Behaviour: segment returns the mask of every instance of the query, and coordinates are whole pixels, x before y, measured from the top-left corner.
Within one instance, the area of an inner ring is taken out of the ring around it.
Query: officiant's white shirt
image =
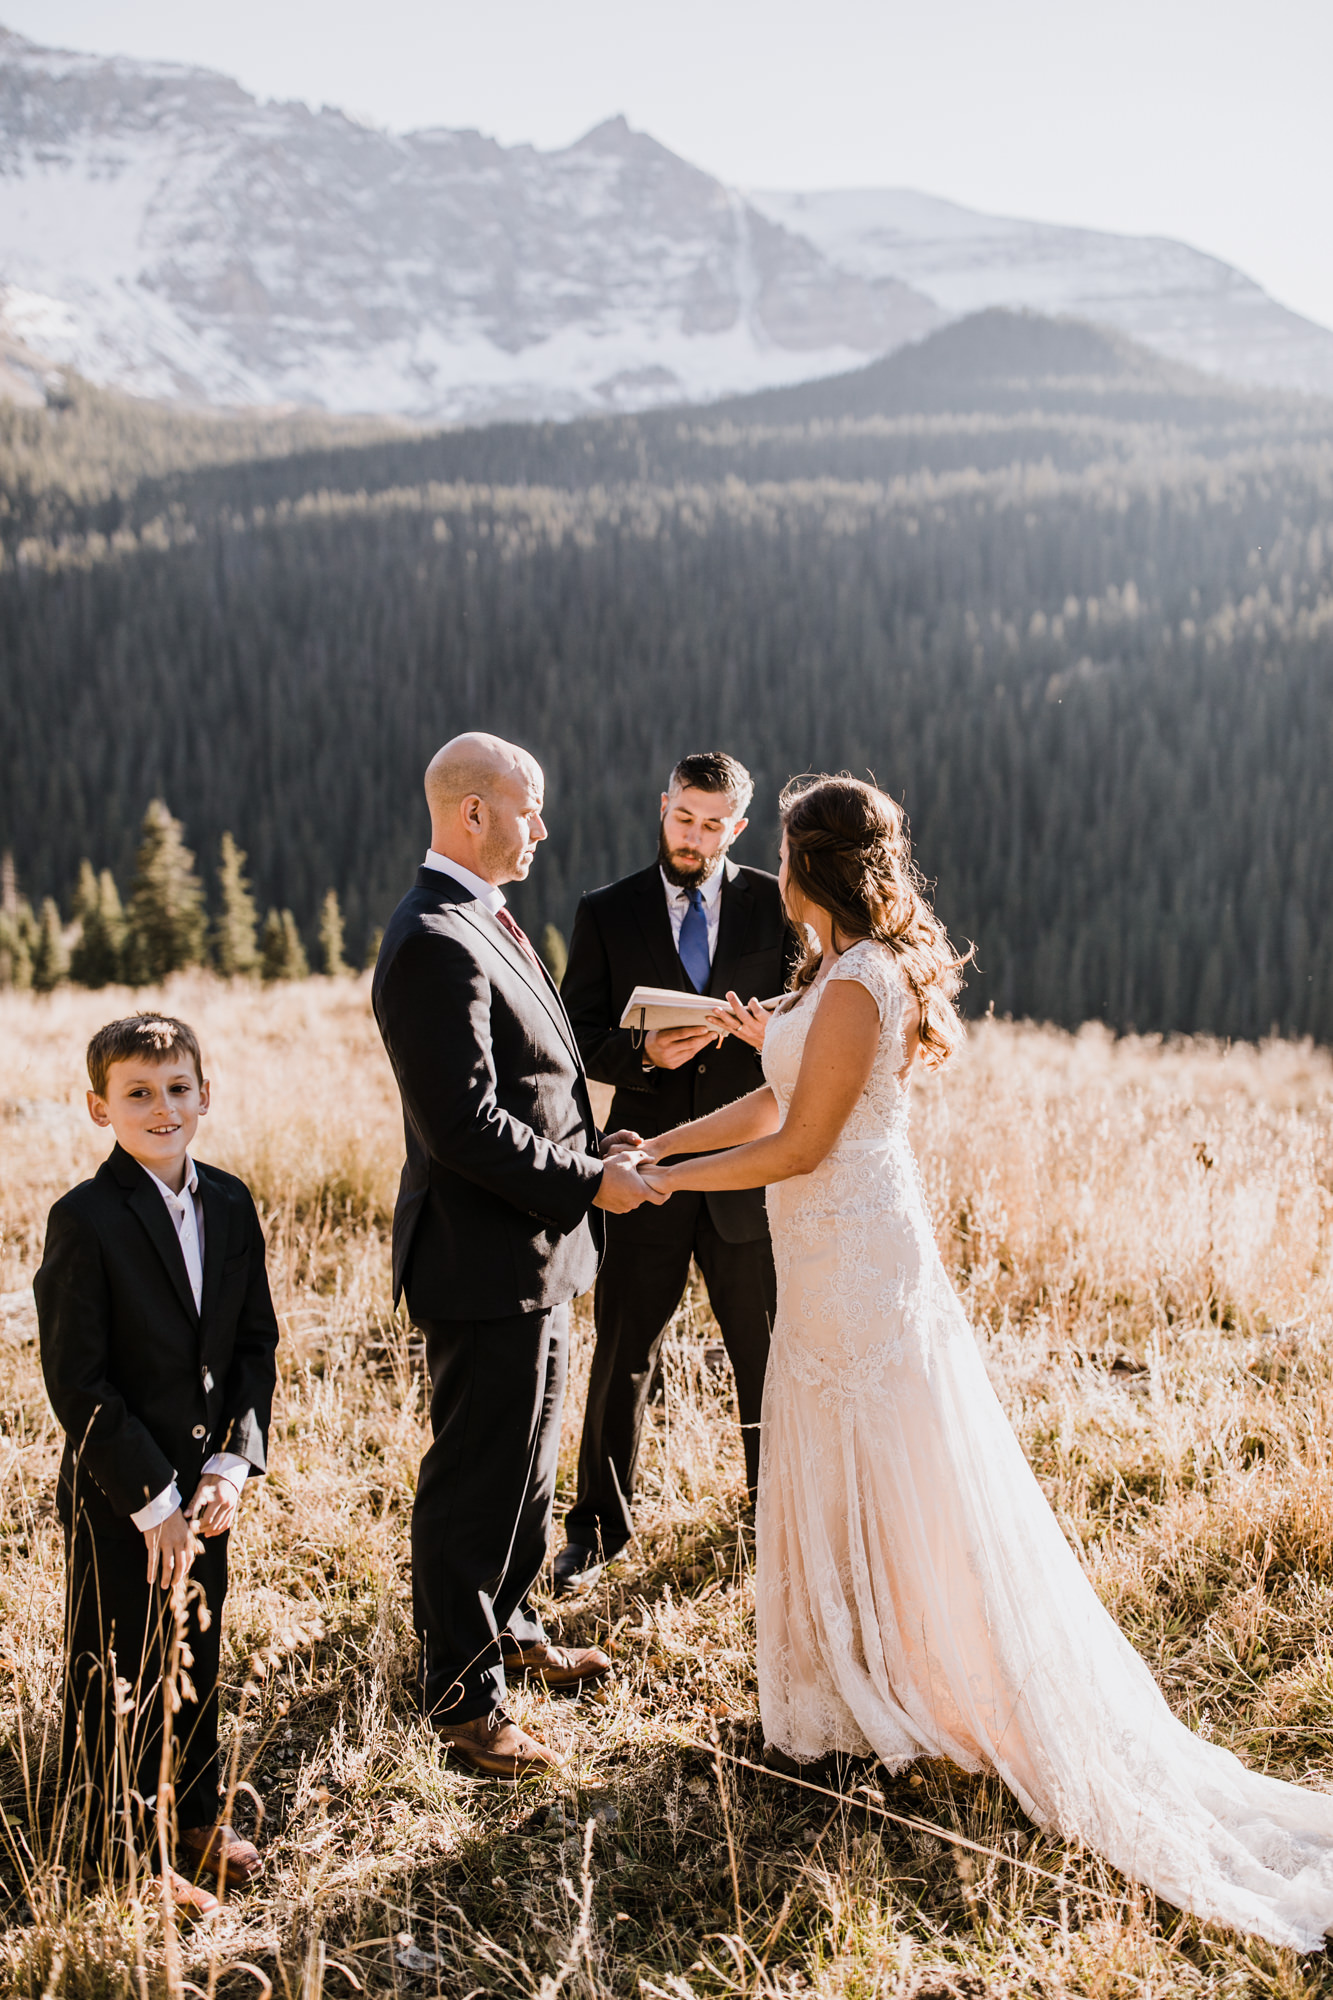
[[[462,865],[430,848],[424,858],[424,865],[450,877],[468,890],[494,917],[508,900],[498,886],[486,882]]]
[[[700,886],[707,926],[707,937],[710,968],[715,958],[720,919],[720,898],[725,876],[724,862],[705,883]],[[674,942],[678,952],[680,934],[685,915],[689,907],[689,896],[687,890],[679,888],[670,882],[664,872],[660,870],[662,877]]]

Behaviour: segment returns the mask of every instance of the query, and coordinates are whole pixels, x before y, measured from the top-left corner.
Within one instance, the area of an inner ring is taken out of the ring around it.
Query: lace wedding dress
[[[905,990],[891,954],[869,941],[853,946],[769,1024],[763,1067],[785,1116],[823,980],[856,979],[875,997],[882,1028],[874,1070],[833,1151],[815,1172],[767,1191],[780,1298],[764,1394],[756,1569],[759,1693],[766,1739],[795,1759],[873,1751],[892,1770],[922,1755],[998,1773],[1039,1826],[1091,1845],[1119,1869],[1195,1915],[1302,1949],[1316,1948],[1333,1920],[1333,1798],[1249,1771],[1229,1751],[1201,1740],[1174,1718],[1146,1666],[1103,1608],[1040,1490],[1001,1408],[939,1256],[909,1138],[903,1031]]]

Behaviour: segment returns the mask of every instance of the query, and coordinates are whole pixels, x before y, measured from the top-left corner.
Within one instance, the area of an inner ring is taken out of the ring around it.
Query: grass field
[[[516,1697],[516,1712],[568,1759],[563,1777],[514,1790],[456,1774],[412,1712],[406,1528],[425,1415],[412,1332],[390,1309],[386,1233],[401,1152],[397,1108],[361,981],[250,990],[188,976],[162,997],[201,1029],[215,1097],[197,1151],[247,1177],[263,1209],[283,1336],[269,1478],[247,1493],[231,1561],[224,1731],[243,1784],[234,1816],[266,1852],[266,1874],[206,1931],[166,1932],[157,1908],[73,1892],[51,1847],[50,1733],[58,1711],[61,1550],[52,1504],[58,1440],[41,1386],[30,1294],[48,1203],[106,1151],[83,1109],[82,1046],[94,1025],[132,1004],[125,994],[0,995],[0,1618],[0,1992],[37,2000],[114,1995],[474,1995],[1000,1995],[1333,1994],[1333,1967],[1202,1928],[1031,1826],[998,1786],[931,1764],[892,1779],[872,1768],[837,1769],[805,1787],[759,1772],[748,1529],[727,1381],[706,1366],[707,1304],[691,1296],[671,1334],[633,1546],[592,1598],[556,1618],[563,1637],[609,1644],[619,1671],[602,1698]],[[1177,1712],[1257,1765],[1328,1788],[1333,1765],[1333,1060],[1302,1046],[1171,1046],[984,1023],[944,1078],[917,1082],[916,1135],[940,1240],[1025,1449],[1104,1600],[1151,1663]],[[590,1330],[581,1311],[563,1464],[571,1476]]]

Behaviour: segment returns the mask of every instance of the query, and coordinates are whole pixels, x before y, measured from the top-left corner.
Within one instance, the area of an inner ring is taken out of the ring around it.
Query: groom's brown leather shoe
[[[193,1882],[174,1869],[168,1869],[164,1878],[166,1894],[176,1912],[202,1922],[208,1922],[218,1915],[221,1905],[218,1898],[200,1884]],[[92,1861],[84,1861],[80,1870],[83,1887],[92,1894],[106,1886],[107,1879]],[[144,1898],[160,1895],[158,1879],[145,1873],[138,1877],[139,1894]]]
[[[504,1650],[503,1657],[506,1675],[513,1678],[539,1681],[549,1689],[564,1689],[603,1679],[611,1670],[612,1663],[608,1655],[597,1647],[567,1648],[544,1642],[526,1647]]]
[[[204,1875],[218,1882],[238,1886],[244,1885],[260,1872],[262,1865],[261,1857],[253,1844],[239,1837],[229,1825],[220,1823],[194,1828],[180,1829],[177,1838],[177,1858],[194,1876]]]
[[[441,1722],[434,1725],[440,1742],[458,1761],[483,1775],[515,1780],[530,1775],[561,1768],[561,1759],[499,1710],[488,1715],[453,1724]]]

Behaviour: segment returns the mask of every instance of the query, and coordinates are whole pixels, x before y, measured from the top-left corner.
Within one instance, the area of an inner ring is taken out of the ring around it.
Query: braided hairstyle
[[[779,806],[788,844],[788,883],[831,916],[839,951],[861,939],[874,939],[895,955],[920,1009],[919,1035],[923,1061],[931,1068],[941,1067],[960,1044],[964,1031],[954,1003],[973,950],[961,957],[955,953],[925,894],[924,884],[912,861],[903,815],[897,803],[876,787],[845,774],[793,780],[783,792]],[[791,983],[798,990],[810,984],[818,972],[821,957],[802,924],[794,925],[805,949]]]

